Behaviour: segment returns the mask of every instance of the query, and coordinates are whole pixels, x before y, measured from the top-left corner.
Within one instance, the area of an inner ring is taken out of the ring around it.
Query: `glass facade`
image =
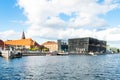
[[[58,40],[58,51],[61,52],[68,52],[68,41],[66,40]]]
[[[85,53],[83,54],[90,52],[94,52],[98,53],[102,52],[106,52],[106,41],[99,40],[94,38],[86,37],[88,38],[81,38],[69,39],[68,42],[69,43],[68,47],[69,53]]]

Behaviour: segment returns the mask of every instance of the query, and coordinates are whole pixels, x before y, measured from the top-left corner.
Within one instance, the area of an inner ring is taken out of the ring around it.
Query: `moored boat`
[[[23,57],[22,56],[22,55],[21,51],[16,51],[18,50],[9,49],[11,50],[1,50],[1,56],[8,59],[13,58]]]
[[[90,52],[87,54],[94,56],[95,54],[96,53]]]
[[[68,55],[70,53],[66,52],[58,52],[57,55]]]

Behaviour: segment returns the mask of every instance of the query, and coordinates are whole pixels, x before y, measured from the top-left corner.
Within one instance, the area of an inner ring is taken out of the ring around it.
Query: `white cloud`
[[[98,39],[113,40],[120,40],[120,38],[118,38],[120,35],[120,33],[113,34],[115,33],[115,31],[119,28],[105,29],[107,30],[98,31],[86,29],[83,28],[86,27],[86,26],[95,28],[99,27],[104,26],[107,24],[105,19],[99,17],[98,15],[104,15],[110,11],[111,11],[116,8],[119,7],[118,3],[115,2],[119,0],[104,0],[104,2],[100,3],[97,2],[100,0],[33,0],[18,0],[18,4],[24,11],[24,13],[28,20],[26,21],[28,22],[30,26],[27,31],[27,35],[31,37],[37,36],[38,37],[46,39],[53,39],[64,38],[83,37],[97,37]],[[60,15],[62,13],[63,13],[69,17],[68,21],[66,21],[63,19],[62,19]],[[75,14],[74,17],[70,17],[73,13]]]
[[[19,35],[19,33],[14,31],[15,30],[7,30],[9,31],[0,32],[0,38],[4,40],[8,39],[12,39],[19,38],[21,37],[17,35]]]
[[[9,22],[17,24],[26,25],[27,23],[21,20],[12,20]]]
[[[120,27],[112,27],[114,28],[109,28],[101,31],[95,32],[95,35],[97,38],[109,41],[116,41],[120,40],[120,36],[119,38],[120,34],[120,30],[119,29]]]

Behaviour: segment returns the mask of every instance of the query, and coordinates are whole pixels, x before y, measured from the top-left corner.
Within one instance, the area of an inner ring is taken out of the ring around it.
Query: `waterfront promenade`
[[[48,52],[34,51],[22,51],[22,56],[45,56],[49,54],[52,56],[56,56],[57,54],[57,56],[64,55],[92,55],[88,53],[70,53],[66,52],[69,54],[62,53],[60,54],[57,52]],[[113,54],[119,54],[117,53],[106,52],[104,53],[94,53],[94,55],[100,55]]]

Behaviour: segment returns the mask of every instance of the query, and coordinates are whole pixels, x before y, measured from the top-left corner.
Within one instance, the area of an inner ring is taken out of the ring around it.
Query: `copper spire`
[[[22,37],[22,39],[25,39],[25,35],[23,30]]]

